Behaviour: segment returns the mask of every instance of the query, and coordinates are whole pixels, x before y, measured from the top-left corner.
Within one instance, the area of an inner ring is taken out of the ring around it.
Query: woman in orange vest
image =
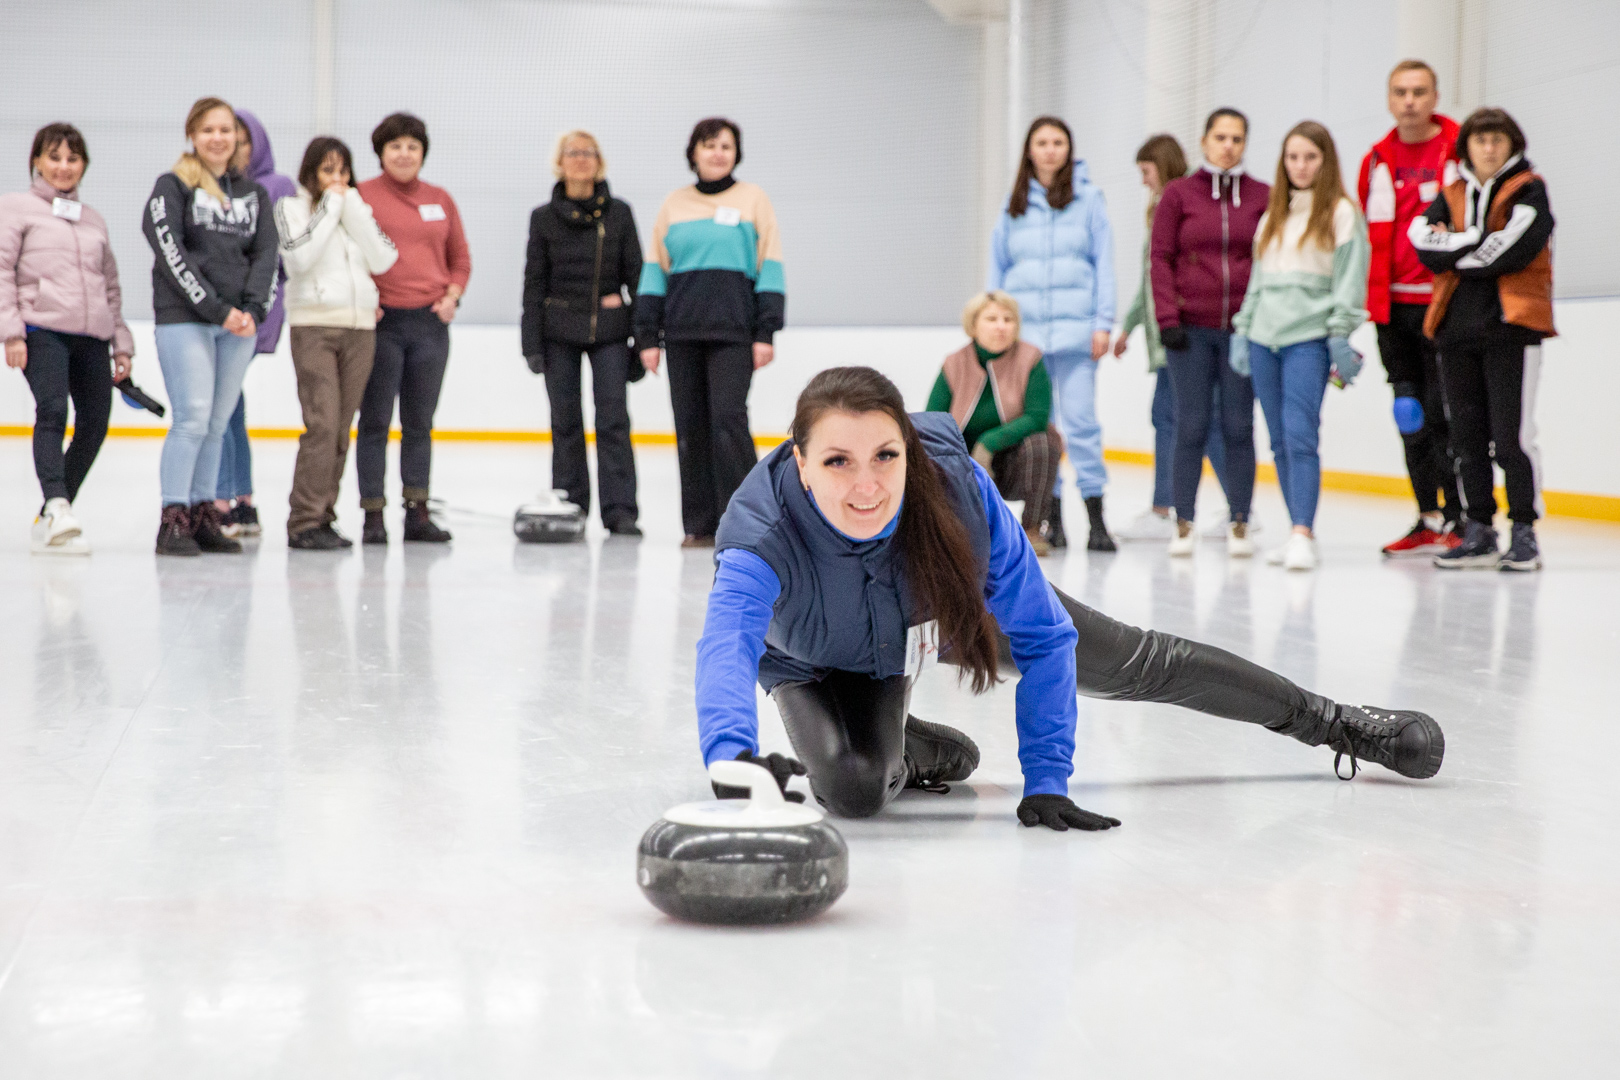
[[[1471,114],[1458,131],[1459,179],[1446,186],[1424,215],[1414,219],[1408,235],[1424,264],[1437,274],[1423,332],[1436,341],[1466,524],[1462,546],[1434,557],[1439,568],[1533,571],[1542,567],[1533,525],[1540,512],[1540,466],[1533,409],[1541,362],[1541,341],[1554,335],[1550,241],[1554,227],[1546,185],[1524,157],[1527,142],[1517,122],[1501,108],[1482,108]],[[1495,530],[1492,461],[1504,470],[1512,531],[1508,552],[1500,554]]]

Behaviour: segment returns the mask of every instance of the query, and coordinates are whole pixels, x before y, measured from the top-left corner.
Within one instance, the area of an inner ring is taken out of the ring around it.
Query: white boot
[[[35,521],[31,529],[30,548],[33,553],[44,554],[82,555],[89,553],[88,544],[83,540],[81,527],[71,512],[70,504],[65,498],[57,497],[48,500],[42,512]]]
[[[1316,541],[1313,537],[1297,532],[1291,534],[1288,542],[1283,551],[1282,565],[1289,571],[1312,571],[1318,566],[1318,557]]]

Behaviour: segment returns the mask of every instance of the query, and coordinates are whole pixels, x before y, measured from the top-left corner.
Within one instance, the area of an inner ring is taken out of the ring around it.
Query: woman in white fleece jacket
[[[333,528],[335,505],[346,460],[351,427],[373,367],[379,297],[372,277],[389,269],[398,257],[394,245],[376,224],[371,209],[352,184],[352,154],[346,145],[334,137],[320,136],[307,146],[299,172],[300,191],[275,205],[282,261],[288,275],[286,305],[297,385],[306,430],[300,439],[290,499],[289,548],[326,551],[353,545]]]

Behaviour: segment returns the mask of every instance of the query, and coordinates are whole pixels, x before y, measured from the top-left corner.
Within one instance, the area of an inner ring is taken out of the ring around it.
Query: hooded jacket
[[[286,297],[289,320],[292,326],[315,326],[351,329],[375,329],[379,293],[372,276],[385,272],[398,258],[394,245],[375,223],[371,209],[353,186],[340,193],[328,190],[317,200],[304,190],[275,204],[282,263],[289,275]]]
[[[1266,209],[1271,187],[1237,170],[1220,173],[1206,162],[1193,175],[1167,183],[1154,215],[1150,249],[1153,310],[1160,330],[1187,325],[1227,331],[1246,294],[1252,258],[1252,246],[1260,218]]]
[[[1520,155],[1513,156],[1496,175],[1482,183],[1466,164],[1459,168],[1460,178],[1445,188],[1423,216],[1413,219],[1408,236],[1426,266],[1436,273],[1434,291],[1423,325],[1428,337],[1455,341],[1493,335],[1534,342],[1554,335],[1551,239],[1555,225],[1544,181]],[[1440,225],[1445,231],[1435,232],[1429,226]]]
[[[0,196],[0,341],[24,337],[27,325],[111,341],[113,354],[134,355],[133,338],[121,315],[121,289],[104,219],[93,208],[78,202],[78,188],[63,195],[37,174],[29,190]],[[57,213],[54,205],[59,198],[73,204]]]
[[[229,171],[218,179],[226,199],[223,203],[201,187],[188,188],[173,171],[160,175],[144,210],[142,228],[155,256],[152,274],[155,321],[159,324],[198,322],[222,325],[233,307],[242,310],[261,324],[276,294],[277,236],[269,195],[260,184]]]
[[[635,222],[630,204],[613,197],[606,181],[598,181],[591,197],[581,202],[567,197],[565,183],[557,181],[550,201],[531,212],[523,294],[522,347],[525,357],[541,355],[546,339],[584,347],[601,342],[622,342],[629,338],[643,261]],[[601,297],[619,294],[628,288],[629,304],[616,308],[602,308]]]
[[[1054,210],[1047,201],[1047,191],[1038,181],[1030,179],[1026,213],[1015,218],[1006,206],[992,234],[987,291],[1006,290],[1019,303],[1023,335],[1045,354],[1081,351],[1089,357],[1092,333],[1112,331],[1116,309],[1113,239],[1103,192],[1089,182],[1086,162],[1077,159],[1073,164],[1073,199],[1060,210]]]
[[[269,207],[273,208],[281,199],[297,194],[298,186],[291,178],[276,172],[272,146],[267,132],[253,113],[243,109],[236,109],[236,114],[249,131],[252,147],[249,164],[246,173],[247,178],[260,184],[269,194]],[[278,344],[284,320],[283,296],[287,281],[287,271],[282,267],[278,272],[275,296],[258,328],[256,354],[274,353]]]
[[[1424,212],[1444,186],[1457,179],[1456,145],[1460,126],[1448,117],[1435,113],[1431,119],[1441,128],[1437,137],[1422,145],[1420,154],[1399,139],[1398,129],[1392,129],[1362,160],[1357,192],[1367,220],[1371,250],[1368,281],[1367,305],[1372,321],[1381,324],[1389,323],[1391,302],[1428,304],[1432,294],[1432,273],[1425,267],[1406,235],[1413,219]]]

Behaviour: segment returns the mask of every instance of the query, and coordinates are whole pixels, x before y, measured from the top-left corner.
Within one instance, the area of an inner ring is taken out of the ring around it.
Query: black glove
[[[760,766],[772,774],[787,801],[801,803],[805,801],[804,793],[787,791],[787,785],[792,777],[807,775],[806,767],[797,760],[777,752],[759,757],[752,752],[745,750],[736,755],[736,760]],[[711,783],[716,796],[720,799],[745,799],[750,796],[747,788]]]
[[[1024,827],[1033,827],[1040,824],[1056,831],[1067,831],[1070,827],[1087,831],[1101,831],[1122,825],[1118,819],[1092,813],[1080,808],[1067,796],[1054,794],[1038,794],[1024,797],[1017,809],[1017,816]]]
[[[545,373],[545,358],[543,353],[537,353],[525,357],[526,363],[532,373],[540,375]]]
[[[1178,325],[1159,329],[1159,335],[1161,343],[1166,349],[1177,351],[1183,351],[1189,348],[1190,342],[1186,330]]]

